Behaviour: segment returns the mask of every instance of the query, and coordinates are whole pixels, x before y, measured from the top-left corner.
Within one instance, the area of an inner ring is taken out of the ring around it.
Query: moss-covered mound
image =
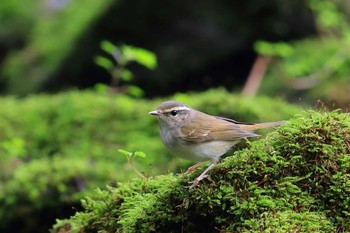
[[[83,200],[84,211],[78,212],[68,220],[59,220],[52,232],[335,232],[350,231],[350,115],[337,112],[323,113],[308,111],[296,116],[287,123],[271,133],[264,139],[251,143],[248,148],[234,153],[213,169],[209,177],[201,182],[196,189],[188,190],[183,187],[198,175],[200,171],[183,178],[173,174],[151,178],[146,181],[138,179],[126,184],[118,184],[117,188],[109,188],[105,191],[99,190],[96,197]]]

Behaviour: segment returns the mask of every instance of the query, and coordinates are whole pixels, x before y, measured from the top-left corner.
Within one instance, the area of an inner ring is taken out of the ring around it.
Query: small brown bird
[[[194,109],[182,103],[175,101],[168,101],[163,103],[154,111],[149,112],[149,114],[157,116],[160,129],[160,135],[163,142],[172,153],[186,159],[199,162],[189,168],[185,174],[189,173],[206,161],[211,160],[211,164],[200,176],[195,179],[189,188],[193,188],[197,186],[198,182],[207,177],[207,172],[213,168],[223,154],[224,154],[242,139],[250,137],[260,136],[252,131],[259,129],[282,125],[284,122],[250,123],[246,123],[238,122],[234,120],[216,116],[209,115]]]

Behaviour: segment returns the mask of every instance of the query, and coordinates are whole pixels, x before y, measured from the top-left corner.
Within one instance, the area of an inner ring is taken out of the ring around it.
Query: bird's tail
[[[284,121],[280,121],[276,122],[267,122],[263,123],[249,124],[239,124],[240,128],[249,131],[254,131],[260,129],[266,128],[273,127],[285,124],[286,123],[288,123]]]

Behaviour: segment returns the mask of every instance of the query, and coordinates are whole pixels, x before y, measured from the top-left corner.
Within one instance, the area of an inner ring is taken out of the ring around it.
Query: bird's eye
[[[178,113],[178,111],[177,110],[173,110],[170,112],[172,116],[176,116]]]

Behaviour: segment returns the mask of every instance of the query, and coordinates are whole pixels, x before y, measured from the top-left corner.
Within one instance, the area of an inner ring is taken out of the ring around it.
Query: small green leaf
[[[126,69],[122,69],[120,72],[121,79],[124,81],[131,81],[133,77],[133,73],[130,71]]]
[[[144,91],[140,88],[136,86],[132,85],[128,85],[127,88],[129,94],[134,97],[142,97],[144,95]]]
[[[126,45],[125,45],[121,47],[121,50],[126,59],[130,60],[134,60],[140,64],[148,68],[149,69],[155,69],[157,66],[157,59],[155,54],[149,51],[144,49]]]
[[[136,156],[138,156],[144,158],[146,157],[146,154],[145,153],[140,151],[137,151],[133,154]]]
[[[133,154],[132,153],[122,149],[119,149],[118,152],[128,157],[129,157]]]
[[[285,57],[288,56],[294,51],[292,46],[290,44],[283,42],[276,43],[272,43],[264,41],[257,41],[254,45],[254,49],[260,54],[265,55],[269,55]]]
[[[95,63],[101,67],[105,68],[106,70],[110,70],[114,65],[112,61],[107,58],[106,58],[102,56],[96,56],[94,62],[95,60]]]
[[[114,44],[109,41],[103,40],[105,41],[102,41],[100,45],[101,49],[110,54],[113,54],[117,48]]]
[[[98,84],[94,85],[94,89],[96,93],[105,94],[108,90],[108,86],[104,84],[100,83],[96,83]]]

